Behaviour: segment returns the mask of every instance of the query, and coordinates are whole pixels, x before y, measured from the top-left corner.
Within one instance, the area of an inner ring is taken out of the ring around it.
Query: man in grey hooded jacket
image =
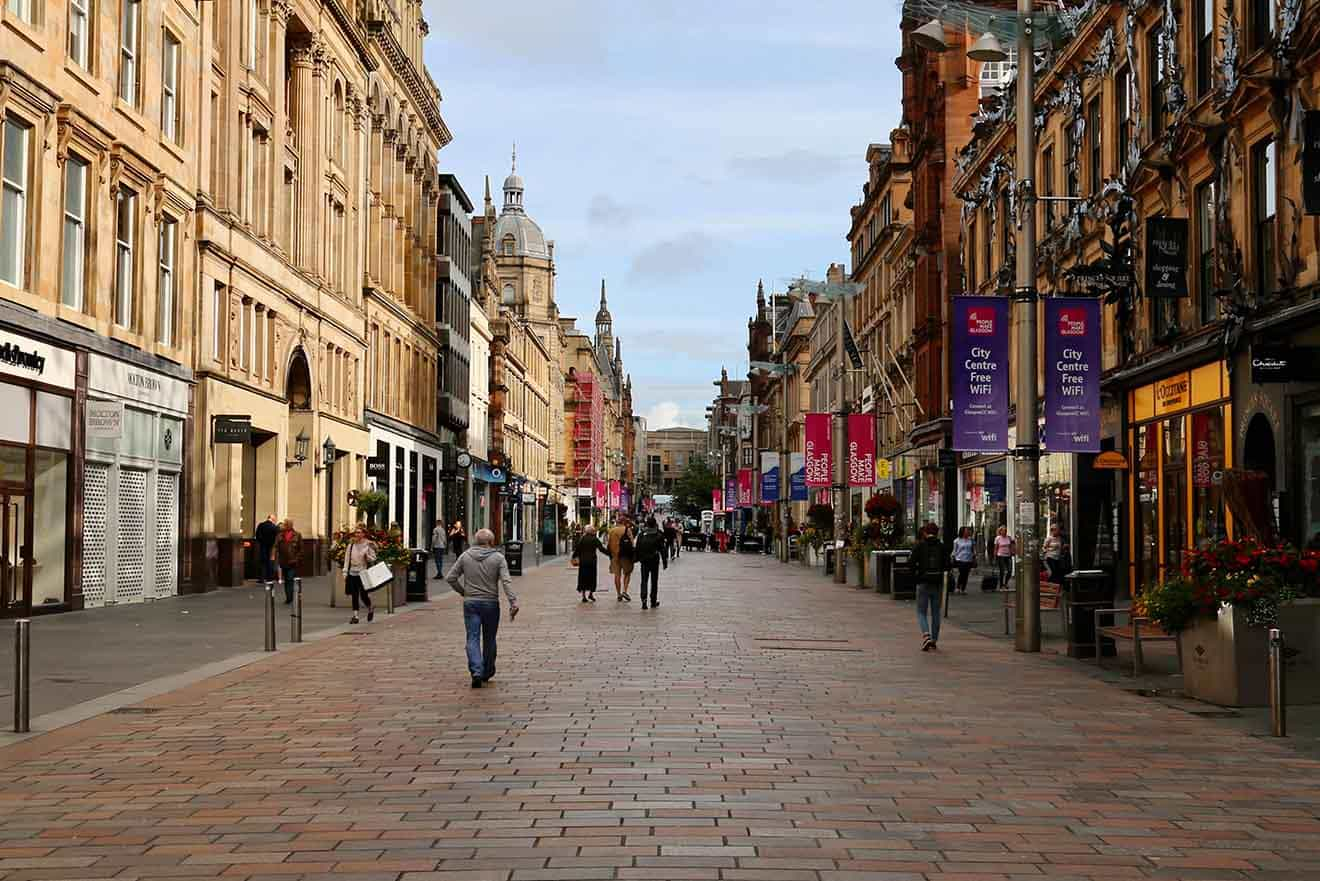
[[[519,611],[516,596],[511,589],[511,579],[506,559],[494,546],[494,533],[488,529],[480,529],[474,537],[475,544],[458,557],[445,579],[457,594],[464,597],[463,608],[466,631],[466,650],[473,688],[478,688],[494,677],[497,648],[497,633],[500,620],[499,594],[502,587],[508,601],[511,621],[515,619]]]

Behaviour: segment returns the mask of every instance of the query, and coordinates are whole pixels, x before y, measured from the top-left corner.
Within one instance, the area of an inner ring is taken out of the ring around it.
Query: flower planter
[[[1247,625],[1245,611],[1235,607],[1222,607],[1216,618],[1202,617],[1197,619],[1180,635],[1185,691],[1191,697],[1221,706],[1256,707],[1268,705],[1268,630]],[[1286,699],[1289,704],[1320,703],[1320,599],[1302,599],[1280,609],[1278,622],[1286,643]]]

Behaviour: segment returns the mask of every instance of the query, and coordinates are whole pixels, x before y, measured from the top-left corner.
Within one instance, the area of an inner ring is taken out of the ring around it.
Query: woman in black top
[[[595,596],[597,577],[597,553],[610,557],[608,549],[600,542],[594,526],[587,524],[574,549],[572,559],[579,569],[577,590],[581,595],[581,602],[595,602]]]
[[[462,554],[466,541],[466,533],[461,522],[456,520],[450,529],[448,534],[451,550],[455,557]]]

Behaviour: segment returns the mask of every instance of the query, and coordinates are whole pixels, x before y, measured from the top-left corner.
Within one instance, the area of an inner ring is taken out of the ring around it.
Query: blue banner
[[[779,501],[780,491],[780,457],[778,453],[762,451],[761,456],[761,463],[760,502],[766,505],[773,504]]]
[[[1100,405],[1101,345],[1100,302],[1093,298],[1052,297],[1045,300],[1044,346],[1045,350],[1045,412],[1044,443],[1049,452],[1100,452]]]
[[[957,451],[984,452],[1008,450],[1008,410],[1010,377],[1008,367],[1008,300],[1001,297],[978,297],[962,296],[954,298],[952,335],[953,449]]]
[[[790,501],[808,501],[809,497],[806,476],[805,457],[803,453],[795,452],[790,454]]]

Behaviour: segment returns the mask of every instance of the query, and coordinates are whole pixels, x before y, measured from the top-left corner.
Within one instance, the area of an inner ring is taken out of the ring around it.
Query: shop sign
[[[1181,373],[1154,383],[1155,409],[1156,416],[1184,410],[1190,405],[1190,379],[1188,373]]]
[[[213,423],[213,444],[246,444],[250,443],[251,427],[251,416],[216,416]]]
[[[875,461],[876,453],[876,419],[870,414],[848,414],[848,485],[852,487],[867,487],[874,486],[876,473]]]
[[[366,475],[370,478],[385,478],[388,474],[388,459],[373,456],[367,459],[366,466]]]
[[[1182,218],[1152,217],[1146,222],[1146,296],[1157,298],[1180,298],[1188,296],[1187,274],[1188,254],[1187,249],[1188,221]]]
[[[790,454],[790,470],[791,474],[790,487],[790,501],[808,501],[809,495],[806,479],[805,457],[803,453],[794,452]]]
[[[806,440],[805,453],[805,473],[806,485],[810,487],[821,487],[831,485],[832,467],[832,421],[830,413],[807,413],[805,417]]]
[[[780,492],[780,455],[775,452],[761,451],[761,467],[760,494],[762,504],[770,504],[779,500]]]
[[[578,498],[591,498],[593,495],[593,489],[589,487],[578,487],[576,491]]]
[[[127,400],[149,404],[154,407],[182,414],[187,412],[187,383],[141,367],[94,353],[88,355],[88,383],[89,389]]]
[[[1320,374],[1320,347],[1310,346],[1265,345],[1252,345],[1251,354],[1251,375],[1253,384],[1274,383],[1285,383],[1291,381],[1310,381]]]
[[[22,335],[0,331],[0,373],[71,390],[76,385],[76,357],[75,352],[36,341]]]
[[[122,439],[125,409],[123,401],[105,401],[88,399],[85,407],[86,437],[113,440]]]
[[[953,450],[976,452],[1003,451],[1007,449],[1008,413],[1008,300],[995,297],[956,297],[954,301],[953,334]]]
[[[537,500],[536,494],[533,492],[525,492],[521,494],[521,501],[525,504],[535,504]]]
[[[1302,183],[1304,210],[1307,215],[1320,215],[1320,110],[1305,111],[1303,118]]]
[[[1100,470],[1126,470],[1129,466],[1125,456],[1117,451],[1110,450],[1101,453],[1097,455],[1093,463],[1093,468]]]
[[[892,478],[893,468],[893,464],[891,460],[884,458],[876,458],[876,475],[877,481],[887,481]]]
[[[1098,452],[1100,448],[1100,398],[1101,350],[1100,305],[1097,299],[1053,297],[1045,301],[1045,446],[1051,452]]]
[[[844,319],[844,348],[852,365],[854,370],[862,370],[864,365],[859,349],[846,318]]]

